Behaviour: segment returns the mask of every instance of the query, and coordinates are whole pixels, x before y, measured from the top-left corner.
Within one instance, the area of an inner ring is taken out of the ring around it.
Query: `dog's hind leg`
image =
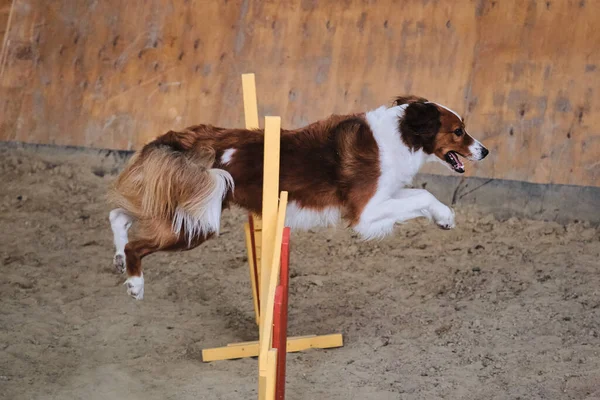
[[[159,246],[151,241],[145,240],[136,240],[125,245],[126,267],[128,277],[124,284],[127,286],[127,293],[136,299],[139,300],[143,299],[144,291],[144,279],[142,269],[141,261],[143,257],[159,250]]]
[[[184,234],[178,235],[173,232],[170,224],[163,221],[151,221],[142,223],[140,229],[140,238],[128,243],[125,247],[126,267],[128,278],[125,282],[127,289],[127,293],[136,299],[141,300],[144,294],[144,280],[141,260],[148,255],[160,251],[183,251],[190,250],[198,246],[213,236],[212,234],[196,236],[189,242]]]
[[[125,265],[126,261],[125,256],[125,247],[128,242],[128,231],[133,222],[133,218],[126,213],[124,209],[120,208],[112,210],[109,214],[109,218],[113,235],[113,240],[115,248],[115,254],[113,260],[113,264],[117,272],[121,273],[125,272],[126,267]]]

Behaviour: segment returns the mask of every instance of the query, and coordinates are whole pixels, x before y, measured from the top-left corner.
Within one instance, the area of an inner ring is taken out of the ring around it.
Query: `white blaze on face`
[[[486,154],[487,156],[487,150],[480,142],[473,138],[474,143],[468,147],[471,154],[472,155],[468,158],[471,160],[476,160],[474,161],[480,160],[485,157]]]

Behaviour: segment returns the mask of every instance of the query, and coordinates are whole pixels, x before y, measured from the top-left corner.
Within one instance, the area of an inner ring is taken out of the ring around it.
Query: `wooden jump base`
[[[288,192],[279,192],[280,124],[280,117],[265,117],[264,169],[262,216],[250,215],[244,226],[256,323],[259,328],[259,341],[229,344],[223,347],[202,350],[202,362],[251,357],[259,357],[259,400],[284,399],[286,353],[297,352],[312,348],[331,348],[344,346],[341,333],[321,336],[312,335],[287,338],[287,327],[289,279],[289,259],[290,229],[284,226],[287,206]],[[242,74],[245,121],[247,129],[257,129],[259,125],[254,74]]]
[[[249,342],[244,342],[228,344],[222,347],[206,349],[202,350],[203,360],[205,362],[224,360],[229,360],[253,357],[259,356],[259,341],[251,341]],[[343,346],[341,334],[332,334],[328,335],[319,335],[321,336],[312,335],[291,337],[287,338],[286,345],[287,353],[291,353],[300,352],[311,348],[318,349],[323,349],[339,347]]]

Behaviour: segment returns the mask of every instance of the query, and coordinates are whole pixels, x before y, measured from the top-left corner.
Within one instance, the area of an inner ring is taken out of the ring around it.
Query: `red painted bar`
[[[275,400],[284,400],[285,396],[286,354],[287,356],[287,333],[288,311],[289,277],[289,265],[290,253],[289,249],[290,243],[290,228],[286,227],[283,232],[280,271],[280,282],[277,289],[280,294],[281,304],[279,307],[279,315],[276,320],[277,330],[277,335],[274,328],[274,337],[278,337],[279,345],[278,350],[277,375]]]
[[[274,315],[273,322],[273,332],[272,347],[278,349],[278,353],[281,348],[282,339],[281,330],[282,312],[282,308],[283,300],[282,302],[283,292],[283,287],[280,285],[276,287],[274,306],[273,315]]]

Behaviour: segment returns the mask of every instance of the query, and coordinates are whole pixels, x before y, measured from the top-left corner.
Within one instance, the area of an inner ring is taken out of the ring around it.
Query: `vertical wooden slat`
[[[255,314],[255,320],[258,325],[260,312],[259,314],[260,305],[258,291],[258,283],[257,268],[255,262],[254,245],[254,241],[252,229],[252,226],[250,222],[246,222],[244,225],[245,238],[247,250],[248,257],[249,273],[253,298],[253,303]]]
[[[250,270],[253,295],[253,302],[255,309],[255,315],[256,323],[260,326],[260,278],[262,238],[262,223],[259,217],[248,214],[248,222],[250,227],[249,236],[246,234],[246,242],[247,250],[251,271]],[[257,99],[255,77],[253,73],[242,74],[242,84],[244,111],[244,116],[246,129],[254,129],[259,128]]]
[[[271,349],[268,354],[268,371],[269,381],[267,385],[267,400],[275,400],[275,395],[277,374],[277,370],[278,350],[276,349]]]
[[[266,304],[265,296],[268,289],[269,273],[271,267],[274,248],[275,231],[277,219],[278,207],[280,151],[280,118],[267,116],[265,120],[264,149],[264,156],[262,222],[261,269],[260,295],[263,300],[261,304]],[[265,312],[264,308],[261,313]]]
[[[246,129],[255,129],[259,128],[259,122],[257,100],[255,78],[255,74],[251,73],[242,74],[242,82],[245,123]]]

